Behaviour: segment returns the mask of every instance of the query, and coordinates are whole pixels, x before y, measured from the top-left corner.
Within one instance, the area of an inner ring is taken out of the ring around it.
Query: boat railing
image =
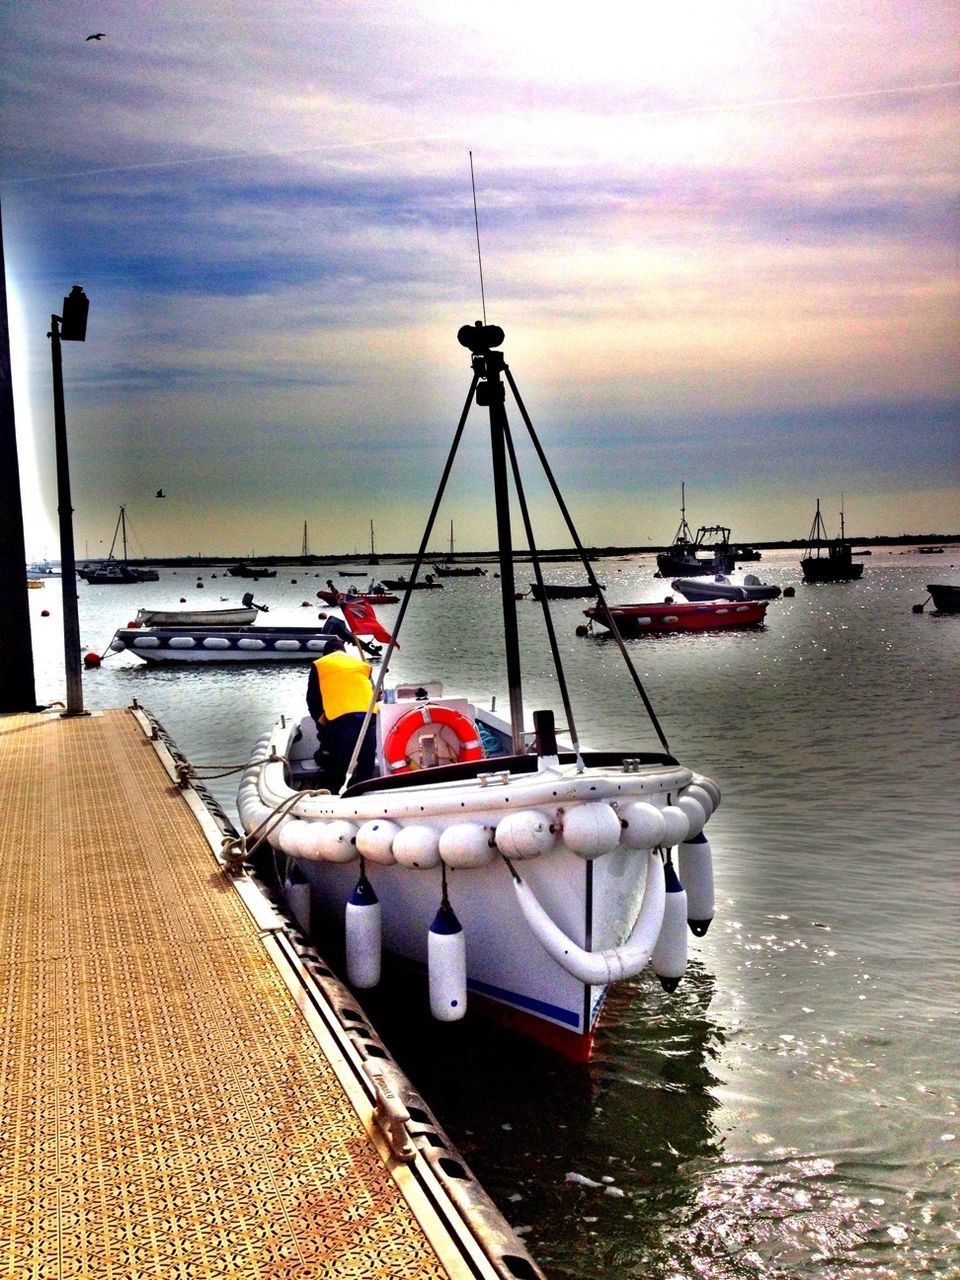
[[[524,754],[486,757],[480,760],[436,766],[394,775],[370,778],[350,786],[343,794],[348,797],[389,789],[472,781],[487,773],[535,773],[541,764],[536,752]],[[587,768],[626,768],[630,766],[674,766],[679,763],[672,755],[663,752],[611,751],[584,752],[579,756]],[[559,753],[559,763],[564,764],[577,764],[577,754],[571,751]]]

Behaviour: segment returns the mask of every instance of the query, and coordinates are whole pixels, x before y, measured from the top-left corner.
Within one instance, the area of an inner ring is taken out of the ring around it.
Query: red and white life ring
[[[457,762],[475,761],[484,758],[484,750],[475,724],[462,712],[446,707],[428,704],[421,704],[402,715],[388,731],[383,744],[384,769],[389,774],[406,772],[416,767],[412,762],[413,752],[407,752],[412,740],[426,725],[436,725],[450,729],[459,743]]]

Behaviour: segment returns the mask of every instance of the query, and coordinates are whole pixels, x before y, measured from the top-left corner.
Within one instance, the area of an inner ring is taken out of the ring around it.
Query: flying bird
[[[93,41],[97,41],[101,40],[106,37],[106,33],[99,32],[90,35],[86,37],[85,42]]]
[[[162,489],[157,490],[155,494],[156,498],[165,498],[166,496]]]

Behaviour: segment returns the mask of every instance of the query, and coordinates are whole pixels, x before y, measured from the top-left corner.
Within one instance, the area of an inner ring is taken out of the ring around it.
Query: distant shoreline
[[[170,557],[149,557],[128,561],[133,564],[173,568],[217,568],[242,563],[252,567],[282,565],[301,568],[324,567],[341,564],[369,568],[372,576],[376,577],[384,565],[412,563],[415,559],[416,551],[377,553],[376,562],[371,562],[370,553],[312,555],[305,556],[279,553],[244,557],[223,555]],[[945,553],[952,551],[960,552],[960,533],[948,535],[940,534],[858,537],[846,538],[856,552],[858,548],[925,546],[943,547]],[[654,546],[621,546],[585,547],[585,553],[590,560],[639,555],[654,555],[670,550],[670,544]],[[426,565],[449,562],[460,565],[496,563],[499,555],[494,549],[470,553],[457,551],[453,557],[443,553],[429,553],[424,559]],[[793,540],[735,543],[734,547],[749,547],[760,552],[771,550],[805,550],[808,539]],[[545,562],[580,561],[576,549],[554,549],[541,550],[538,557]],[[517,552],[513,556],[515,562],[522,563],[531,559],[529,551]],[[82,563],[98,563],[94,557]]]

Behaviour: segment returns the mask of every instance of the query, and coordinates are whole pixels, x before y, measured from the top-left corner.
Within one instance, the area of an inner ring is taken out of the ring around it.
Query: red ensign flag
[[[390,644],[392,637],[378,620],[372,607],[368,601],[362,600],[351,601],[345,598],[341,598],[339,606],[352,632],[359,636],[372,636],[381,642]]]

